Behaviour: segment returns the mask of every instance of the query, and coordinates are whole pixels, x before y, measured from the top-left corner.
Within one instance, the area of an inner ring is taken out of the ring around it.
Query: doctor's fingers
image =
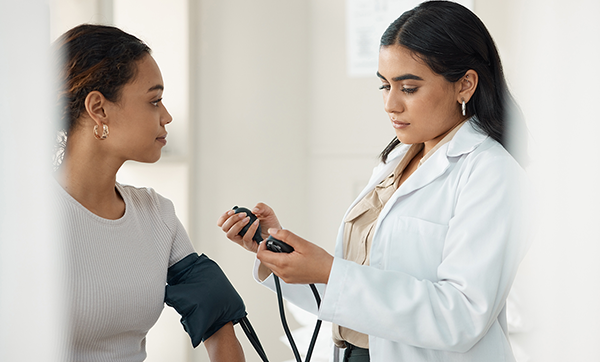
[[[217,225],[218,227],[222,227],[224,224],[231,216],[235,214],[235,211],[230,209],[224,213],[219,217],[217,221]]]
[[[295,251],[302,253],[306,248],[310,248],[313,244],[299,236],[290,231],[286,229],[268,228],[268,233],[277,239],[285,242],[289,245],[294,248]]]
[[[242,238],[239,233],[248,223],[250,219],[244,212],[232,215],[230,215],[224,222],[222,219],[226,214],[219,219],[218,224],[221,228],[226,234],[229,239],[238,243],[242,243]],[[249,234],[249,240],[251,237]]]
[[[248,226],[250,219],[249,217],[244,217],[243,216],[241,220],[235,217],[240,214],[238,214],[231,217],[228,221],[232,221],[234,223],[227,232],[227,237],[231,240],[237,243],[246,249],[255,253],[257,253],[258,245],[253,239],[259,225],[259,221],[255,219],[255,222]],[[243,236],[238,235],[247,225],[248,227]],[[226,227],[225,223],[223,227]]]
[[[219,218],[217,224],[226,234],[233,228],[239,232],[243,227],[249,220],[245,212],[235,214],[232,209]]]
[[[252,211],[259,219],[266,220],[273,222],[273,221],[277,221],[277,217],[274,211],[271,207],[266,204],[260,202],[255,205],[255,206],[252,210]]]
[[[264,241],[258,248],[257,257],[260,261],[276,275],[287,283],[305,283],[306,279],[306,271],[304,267],[305,263],[304,259],[304,255],[296,250],[290,253],[279,253],[268,250]],[[284,241],[283,235],[294,235],[291,233],[283,233],[281,232],[276,235],[282,238],[278,240]],[[287,242],[291,245],[290,238],[285,238]],[[272,235],[272,229],[270,231]]]
[[[276,253],[268,251],[258,250],[257,257],[260,261],[276,275],[285,282],[289,284],[308,284],[315,283],[314,277],[310,271],[306,269],[304,260],[305,258],[300,254],[294,252],[290,253]]]
[[[244,248],[245,248],[256,253],[258,249],[258,245],[256,241],[253,240],[253,236],[254,236],[257,230],[259,225],[259,221],[255,220],[249,227],[244,235],[242,239]],[[246,222],[244,225],[248,224]]]
[[[267,205],[263,203],[258,203],[252,211],[257,217],[260,221],[261,229],[263,233],[263,237],[267,238],[268,234],[265,232],[270,228],[281,228],[279,221],[273,209]]]
[[[280,264],[276,266],[281,270],[281,278],[287,282],[286,278],[290,279],[292,283],[327,283],[333,262],[333,256],[321,247],[295,234],[288,230],[278,230],[270,229],[269,232],[274,237],[285,242],[295,249],[288,259],[278,260],[279,263],[284,262],[286,264]]]
[[[259,245],[257,253],[257,257],[261,262],[261,264],[268,268],[276,275],[286,282],[290,281],[288,268],[289,266],[287,261],[290,257],[290,254],[284,253],[278,253],[270,251],[266,248],[266,243],[263,242]]]

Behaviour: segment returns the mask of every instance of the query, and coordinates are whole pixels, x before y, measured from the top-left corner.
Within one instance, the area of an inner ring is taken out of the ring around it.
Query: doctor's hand
[[[266,249],[266,242],[261,243],[258,249],[257,258],[276,275],[287,283],[294,284],[309,284],[320,283],[327,284],[333,262],[333,256],[320,247],[294,234],[288,230],[270,229],[268,231],[273,237],[286,243],[294,248],[294,251],[290,253],[275,253]]]
[[[263,203],[258,203],[251,211],[256,215],[257,219],[249,228],[243,238],[239,234],[241,229],[248,224],[250,218],[243,212],[236,214],[234,210],[229,210],[219,217],[217,224],[226,234],[227,238],[244,247],[245,249],[256,253],[258,249],[258,244],[252,238],[256,231],[260,222],[261,228],[261,235],[265,240],[268,236],[267,230],[270,228],[282,228],[272,208]]]

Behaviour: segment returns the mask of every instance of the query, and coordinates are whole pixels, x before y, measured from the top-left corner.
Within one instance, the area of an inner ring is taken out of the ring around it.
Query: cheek
[[[412,121],[417,121],[424,122],[425,127],[432,119],[437,118],[439,104],[434,100],[429,97],[421,96],[415,96],[409,97],[406,101],[406,107],[410,110]]]
[[[451,95],[446,92],[439,91],[431,92],[418,99],[418,105],[416,102],[414,106],[418,107],[420,112],[429,115],[433,119],[446,118],[450,113],[449,113],[452,109],[453,102],[451,98]]]

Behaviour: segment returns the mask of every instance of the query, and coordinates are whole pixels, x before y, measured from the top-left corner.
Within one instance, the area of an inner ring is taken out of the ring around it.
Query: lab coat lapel
[[[371,178],[364,189],[360,193],[349,207],[344,216],[344,220],[348,213],[353,207],[382,181],[388,176],[392,173],[410,147],[410,145],[402,144],[391,153],[386,164],[380,164],[374,172]]]
[[[382,212],[382,216],[386,213],[397,198],[408,194],[427,185],[443,174],[449,165],[446,153],[442,151],[446,146],[441,148],[433,155],[408,178],[398,189],[387,203]],[[391,156],[389,161],[377,170],[367,185],[349,207],[344,218],[345,219],[349,211],[369,192],[386,177],[393,172],[406,153],[410,145],[401,145]]]
[[[458,157],[471,152],[479,146],[488,136],[475,129],[471,120],[465,123],[450,142],[442,146],[411,175],[398,189],[387,203],[381,213],[376,228],[387,214],[397,200],[401,197],[407,195],[428,185],[444,174],[450,165],[450,158]]]
[[[442,175],[449,168],[449,162],[444,149],[448,145],[444,145],[438,150],[415,171],[397,190],[390,201],[391,201],[415,191],[429,184]]]
[[[348,214],[361,199],[363,198],[393,171],[399,163],[404,155],[410,147],[411,145],[401,144],[394,150],[389,155],[387,163],[378,165],[375,169],[369,181],[366,186],[355,199],[346,211],[342,220],[345,220]],[[344,222],[342,222],[338,230],[338,233],[335,251],[335,255],[338,257],[343,257],[343,238]]]

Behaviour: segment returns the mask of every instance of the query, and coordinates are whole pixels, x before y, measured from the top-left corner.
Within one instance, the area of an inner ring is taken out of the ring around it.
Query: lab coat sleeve
[[[421,280],[401,271],[384,270],[371,266],[361,266],[337,257],[334,260],[326,291],[320,309],[319,318],[374,336],[423,348],[460,352],[466,352],[474,346],[497,320],[502,309],[519,265],[527,248],[527,194],[523,187],[527,184],[524,173],[516,164],[501,157],[475,160],[462,176],[463,180],[457,190],[453,217],[449,221],[436,280]]]

